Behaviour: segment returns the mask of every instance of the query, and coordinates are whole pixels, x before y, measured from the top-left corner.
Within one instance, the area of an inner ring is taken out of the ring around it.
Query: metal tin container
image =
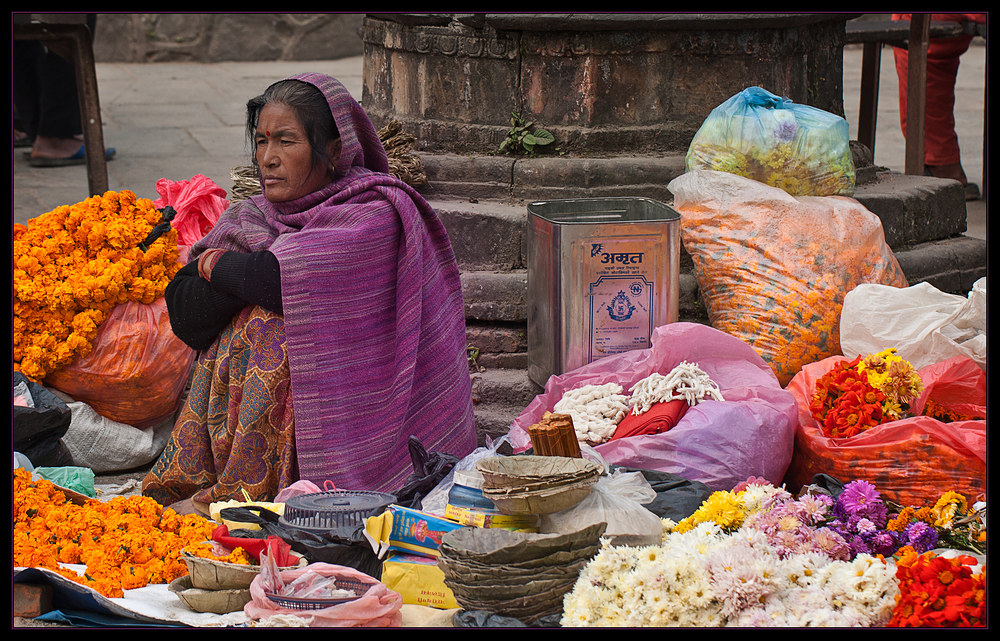
[[[564,373],[606,356],[650,347],[653,328],[677,321],[678,309],[680,234],[680,215],[666,204],[647,198],[615,197],[541,201],[528,204],[528,378],[542,386],[551,375]]]

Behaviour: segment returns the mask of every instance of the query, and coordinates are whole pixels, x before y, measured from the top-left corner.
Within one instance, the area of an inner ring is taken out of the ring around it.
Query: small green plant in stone
[[[513,111],[511,119],[511,128],[508,132],[506,137],[499,147],[499,152],[516,153],[523,153],[534,156],[537,147],[546,146],[555,141],[552,133],[544,129],[534,127],[534,123],[526,121],[517,113]]]

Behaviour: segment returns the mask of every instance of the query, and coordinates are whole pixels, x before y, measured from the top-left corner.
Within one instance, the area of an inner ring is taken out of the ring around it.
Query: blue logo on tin
[[[624,321],[630,318],[636,309],[627,296],[624,291],[620,291],[607,307],[608,312],[611,319],[617,321]]]

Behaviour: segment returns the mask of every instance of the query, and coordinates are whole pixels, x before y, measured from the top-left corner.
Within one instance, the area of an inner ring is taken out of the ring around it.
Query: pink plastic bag
[[[281,490],[275,497],[275,502],[280,503],[286,503],[288,499],[303,495],[317,493],[325,491],[310,480],[302,479]]]
[[[543,393],[537,396],[513,422],[508,436],[516,453],[531,447],[527,428],[536,422],[560,400],[565,392],[590,384],[618,383],[627,392],[637,382],[655,372],[666,375],[682,361],[697,364],[719,387],[725,401],[707,400],[688,409],[673,428],[660,434],[633,436],[610,441],[594,448],[609,463],[633,468],[662,471],[703,483],[714,490],[729,490],[751,476],[763,477],[777,485],[781,483],[792,455],[797,414],[795,398],[780,386],[773,371],[749,345],[738,339],[706,325],[678,322],[654,329],[651,348],[606,357],[566,373],[549,377]]]
[[[204,175],[198,174],[188,180],[174,181],[164,178],[156,182],[156,190],[162,196],[154,202],[154,207],[159,208],[171,205],[177,213],[171,224],[178,233],[178,244],[182,250],[181,262],[186,262],[186,250],[214,227],[221,213],[230,205],[226,197],[226,191]]]
[[[330,577],[335,576],[373,584],[360,598],[322,609],[306,610],[284,608],[268,598],[265,592],[265,578],[262,574],[255,577],[250,586],[251,601],[244,606],[245,614],[255,620],[265,619],[278,614],[299,616],[310,621],[310,627],[400,627],[402,620],[401,612],[402,596],[368,575],[353,568],[325,563],[313,563],[305,567],[280,572],[280,580],[285,584],[290,584],[308,572]]]

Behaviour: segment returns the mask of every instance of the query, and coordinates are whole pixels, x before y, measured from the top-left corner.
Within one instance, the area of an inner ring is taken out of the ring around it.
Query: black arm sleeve
[[[280,275],[279,264],[276,257],[268,251],[250,253],[224,252],[213,268],[211,283],[201,278],[195,261],[182,268],[167,286],[165,296],[172,329],[180,339],[195,350],[206,350],[218,335],[243,308],[252,305],[282,314]]]
[[[166,288],[164,295],[173,333],[194,350],[206,350],[231,320],[247,304],[234,296],[218,291],[212,287],[210,283],[199,276],[196,261],[190,263],[178,271]]]
[[[213,267],[211,277],[211,284],[214,289],[236,297],[251,305],[259,306],[279,314],[283,312],[281,295],[280,267],[275,255],[266,250],[252,253],[224,252]]]

